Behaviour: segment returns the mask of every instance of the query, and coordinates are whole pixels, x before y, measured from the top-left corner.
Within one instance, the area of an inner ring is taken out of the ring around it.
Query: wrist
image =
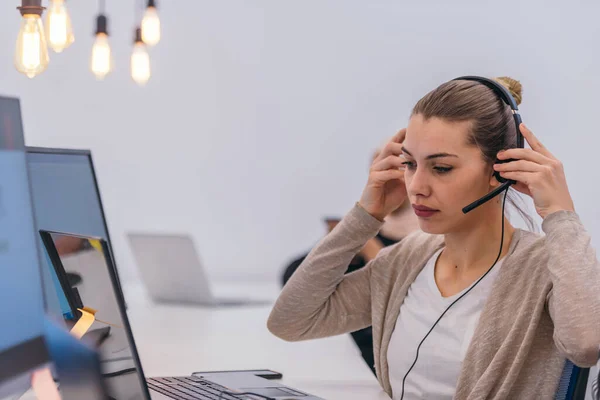
[[[553,214],[562,211],[575,212],[575,211],[574,207],[564,207],[556,206],[558,207],[553,207],[549,208],[539,215],[544,219]]]
[[[367,207],[365,206],[359,201],[359,202],[355,203],[366,212],[374,218],[381,222],[384,222],[385,216],[386,215],[379,215],[379,214],[372,211]]]

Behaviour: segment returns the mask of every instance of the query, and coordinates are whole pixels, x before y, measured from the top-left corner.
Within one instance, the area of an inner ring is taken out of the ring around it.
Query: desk
[[[245,369],[270,369],[283,373],[282,383],[329,400],[389,400],[369,368],[365,364],[350,335],[345,335],[310,341],[290,343],[278,339],[267,330],[266,323],[272,304],[256,306],[229,308],[210,308],[174,305],[155,305],[150,301],[142,285],[125,285],[124,289],[130,322],[146,377],[159,376],[185,376],[197,371],[236,370]],[[276,285],[248,284],[229,284],[216,285],[215,292],[222,297],[248,297],[273,302],[280,290]],[[31,390],[20,400],[35,400]]]
[[[124,287],[128,309],[128,314],[144,370],[146,376],[162,376],[187,375],[195,371],[250,369],[270,369],[283,373],[283,383],[321,397],[333,400],[383,400],[389,398],[381,389],[376,379],[361,357],[360,353],[349,335],[295,343],[284,342],[271,334],[265,326],[272,305],[236,308],[209,308],[163,305],[154,305],[148,299],[142,286],[130,285]],[[215,290],[218,295],[233,297],[233,295],[274,300],[279,290],[276,285],[237,285],[216,285]]]

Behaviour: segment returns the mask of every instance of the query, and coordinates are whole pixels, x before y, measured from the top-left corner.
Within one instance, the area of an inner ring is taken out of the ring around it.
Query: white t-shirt
[[[483,280],[448,311],[426,339],[420,349],[417,362],[406,379],[404,390],[404,400],[422,399],[441,400],[452,399],[460,372],[462,362],[470,343],[480,315],[493,283],[500,269],[503,259],[501,259]],[[449,305],[470,288],[445,299],[441,294],[434,278],[436,262],[443,249],[434,254],[409,288],[407,295],[401,307],[399,316],[390,340],[387,357],[391,384],[394,400],[400,400],[402,392],[402,380],[415,359],[418,345],[436,321]]]

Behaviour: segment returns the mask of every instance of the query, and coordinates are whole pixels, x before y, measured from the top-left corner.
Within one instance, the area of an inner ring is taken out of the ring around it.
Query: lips
[[[413,208],[415,213],[418,217],[427,218],[432,216],[439,211],[422,205],[413,205]]]

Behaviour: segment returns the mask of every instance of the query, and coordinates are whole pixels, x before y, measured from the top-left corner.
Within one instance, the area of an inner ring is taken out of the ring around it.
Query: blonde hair
[[[510,77],[495,77],[494,80],[502,85],[507,88],[515,100],[518,106],[522,101],[522,86],[520,82]]]

